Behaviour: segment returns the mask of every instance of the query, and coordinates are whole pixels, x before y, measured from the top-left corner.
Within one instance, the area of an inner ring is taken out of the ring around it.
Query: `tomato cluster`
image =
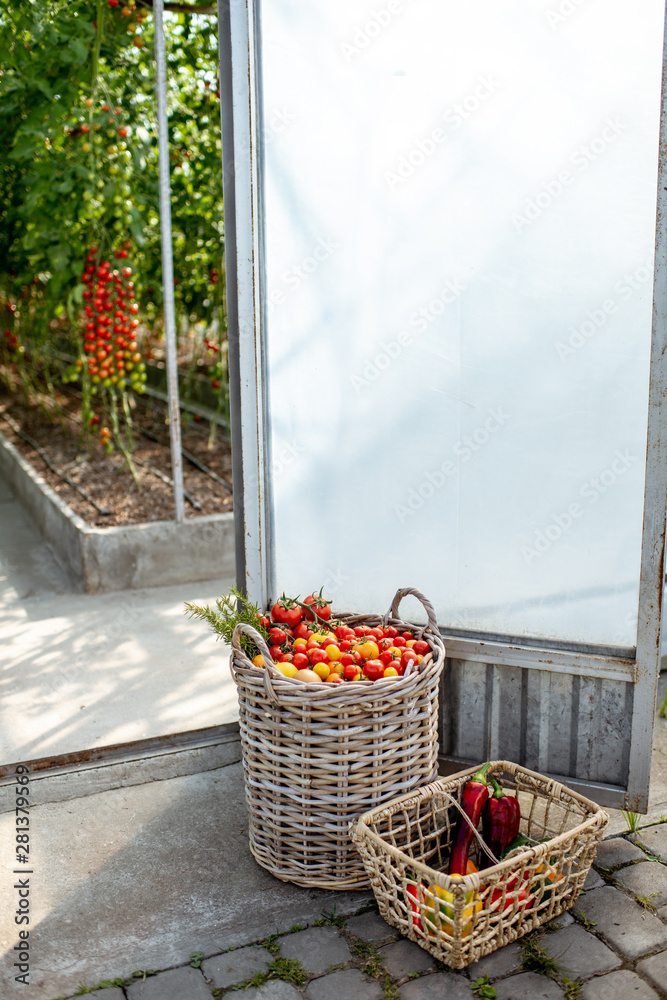
[[[402,676],[411,662],[417,664],[431,651],[428,643],[407,630],[401,631],[393,626],[350,626],[331,618],[331,605],[320,593],[307,596],[304,600],[282,598],[271,608],[271,616],[260,617],[260,624],[268,635],[269,651],[278,669],[286,676],[309,682],[324,681],[334,683],[364,680],[371,681]],[[259,654],[252,662],[259,667],[264,667],[264,658]]]
[[[104,261],[96,268],[97,247],[91,247],[88,253],[86,266],[81,280],[87,287],[82,295],[87,302],[85,309],[83,350],[87,355],[87,368],[93,384],[116,385],[130,385],[141,393],[146,379],[145,368],[134,337],[134,330],[140,325],[136,315],[139,307],[134,303],[135,294],[131,268],[127,266],[120,271],[116,269],[112,270],[109,261]],[[127,246],[116,252],[117,257],[127,252]]]

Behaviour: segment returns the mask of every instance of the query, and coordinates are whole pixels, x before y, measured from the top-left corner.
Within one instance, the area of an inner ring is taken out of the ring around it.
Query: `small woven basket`
[[[513,790],[521,805],[521,832],[536,843],[528,848],[515,849],[502,863],[462,878],[452,878],[445,874],[459,813],[452,801],[460,803],[461,791],[477,767],[434,782],[414,793],[366,813],[357,820],[350,833],[364,861],[383,919],[451,968],[462,968],[531,931],[571,907],[581,891],[609,816],[594,803],[555,781],[509,762],[495,761],[486,776],[494,775],[508,794]],[[473,849],[479,864],[480,849],[476,844]]]
[[[348,834],[351,821],[360,814],[432,781],[437,773],[438,686],[445,655],[432,604],[417,590],[407,588],[398,591],[386,616],[342,616],[346,625],[390,625],[413,631],[429,643],[431,650],[416,667],[409,666],[402,677],[340,684],[308,684],[285,677],[274,665],[265,643],[251,626],[239,625],[234,633],[230,668],[237,685],[250,847],[257,862],[278,878],[304,886],[345,890],[369,887],[363,864]],[[416,628],[398,619],[398,604],[409,593],[419,598],[428,613],[428,626]],[[255,667],[240,646],[241,631],[252,636],[268,667]]]

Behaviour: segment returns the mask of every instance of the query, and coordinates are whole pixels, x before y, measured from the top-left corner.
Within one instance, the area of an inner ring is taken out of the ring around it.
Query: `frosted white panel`
[[[553,0],[418,0],[362,5],[356,0],[262,0],[260,10],[260,98],[263,110],[263,276],[273,469],[275,588],[288,593],[323,584],[350,610],[384,610],[398,585],[417,585],[434,600],[442,626],[621,646],[635,644],[643,497],[664,2],[651,0],[630,8],[625,0],[586,0],[562,16]]]

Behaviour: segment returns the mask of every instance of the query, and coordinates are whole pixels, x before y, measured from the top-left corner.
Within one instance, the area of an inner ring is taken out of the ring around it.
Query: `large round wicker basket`
[[[272,662],[265,643],[253,627],[239,624],[234,634],[230,667],[238,688],[240,726],[251,851],[260,864],[278,878],[304,886],[344,890],[368,888],[369,882],[363,863],[349,836],[349,825],[358,815],[433,781],[437,772],[438,687],[445,654],[432,605],[419,591],[407,588],[398,591],[386,616],[343,616],[346,624],[387,625],[411,629],[428,641],[431,650],[417,667],[407,669],[403,677],[341,684],[307,684],[284,677]],[[407,593],[416,596],[427,610],[428,626],[416,628],[398,618],[398,604]],[[241,631],[253,637],[268,667],[256,668],[240,646]]]

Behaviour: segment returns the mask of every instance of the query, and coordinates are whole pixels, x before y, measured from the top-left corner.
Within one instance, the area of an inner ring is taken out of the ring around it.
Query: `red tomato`
[[[280,662],[293,662],[293,654],[291,653],[283,653],[280,657]]]
[[[353,629],[355,636],[360,637],[366,634],[369,630],[367,626],[357,626]]]
[[[412,647],[417,654],[422,656],[427,655],[430,651],[429,645],[426,641],[422,640],[417,640]]]
[[[334,683],[336,684],[343,683],[343,678],[338,674],[332,671],[326,679],[326,682]]]
[[[315,665],[317,663],[328,662],[328,657],[325,651],[319,648],[316,648],[309,651],[308,655],[311,665]]]
[[[271,656],[274,661],[278,659],[282,656],[283,652],[280,645],[269,645],[269,651]]]
[[[355,660],[353,654],[349,653],[344,653],[340,661],[344,667],[355,664]]]
[[[334,639],[330,637],[324,639],[320,644],[320,648],[325,649],[327,646],[332,645],[338,647],[338,642]]]
[[[417,654],[414,653],[412,649],[406,649],[402,654],[401,658],[401,662],[406,668],[408,663],[412,661],[416,663],[417,659]]]
[[[360,674],[360,670],[358,666],[352,665],[348,665],[344,667],[344,675],[347,680],[353,680]]]
[[[302,621],[298,624],[294,630],[294,637],[309,640],[313,633],[312,629],[309,629],[306,623]]]
[[[369,629],[368,636],[372,635],[378,640],[383,638],[384,634],[383,629],[378,627]]]
[[[404,637],[398,636],[393,639],[393,643],[394,647],[400,648],[401,647],[405,647],[406,641]]]
[[[360,652],[356,650],[352,650],[354,651],[351,651],[351,656],[352,654],[355,663],[357,664],[361,663],[363,658]]]
[[[368,679],[374,681],[379,679],[384,675],[385,665],[380,659],[370,659],[364,664],[363,671]]]
[[[290,602],[287,598],[282,598],[274,604],[271,610],[271,615],[274,622],[294,627],[298,625],[302,617],[301,609],[296,605],[292,607],[288,606]]]
[[[306,646],[307,650],[320,648],[320,643],[315,639],[312,638],[307,641]]]
[[[286,640],[286,632],[282,629],[275,627],[269,631],[269,643],[276,645],[282,645]]]
[[[399,635],[398,630],[392,626],[388,626],[385,630],[385,634],[389,637],[394,638]]]
[[[380,653],[379,659],[386,665],[392,662],[393,654],[387,650]]]
[[[310,662],[309,657],[303,653],[295,653],[292,660],[293,664],[298,669],[308,668]]]
[[[321,590],[319,594],[314,593],[306,597],[302,603],[311,607],[319,619],[326,621],[330,619],[331,615],[331,604],[321,596]],[[303,616],[308,620],[314,620],[315,616],[312,611],[304,609]]]
[[[404,674],[405,666],[398,660],[391,660],[387,665],[388,667],[392,667],[396,669],[400,677]]]
[[[414,635],[409,631],[405,631],[401,633],[402,637],[407,640],[410,639],[414,639]]]
[[[345,652],[349,651],[352,647],[352,643],[348,639],[344,639],[339,642],[340,649]]]

